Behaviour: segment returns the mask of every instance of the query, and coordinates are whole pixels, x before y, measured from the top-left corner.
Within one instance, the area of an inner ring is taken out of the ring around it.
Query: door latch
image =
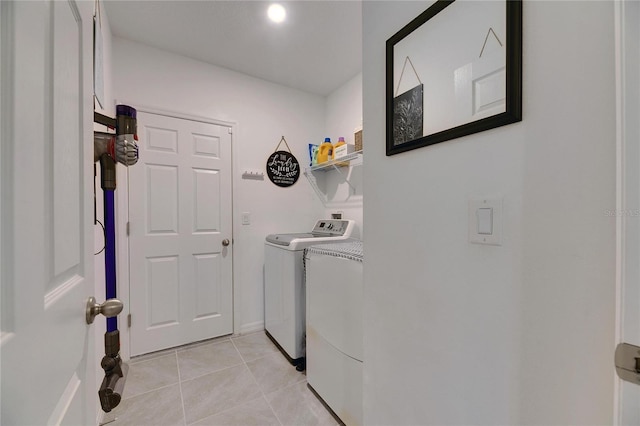
[[[617,347],[615,353],[615,365],[618,376],[623,380],[640,385],[640,347],[626,343],[620,343]]]

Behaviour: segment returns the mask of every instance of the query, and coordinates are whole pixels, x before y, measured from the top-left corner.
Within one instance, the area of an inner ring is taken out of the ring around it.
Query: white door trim
[[[622,87],[622,47],[621,43],[622,35],[622,9],[621,2],[615,2],[614,7],[615,67],[615,84],[616,96],[615,100],[616,110],[616,210],[621,212],[625,203],[624,192],[624,145],[622,123],[623,98]],[[615,344],[621,340],[622,332],[622,310],[624,271],[624,224],[622,216],[616,216],[616,293],[615,310],[616,314],[615,323]],[[614,370],[614,412],[613,425],[620,425],[620,390],[621,382]]]
[[[637,111],[629,111],[627,107],[629,90],[627,77],[628,67],[628,53],[637,46],[628,47],[627,42],[631,37],[627,24],[634,12],[628,10],[626,1],[615,1],[614,7],[615,67],[616,97],[615,101],[616,109],[616,296],[615,345],[624,341],[629,332],[625,333],[625,291],[630,288],[640,286],[640,275],[635,269],[627,266],[627,259],[631,259],[631,264],[640,257],[640,237],[637,233],[637,227],[628,226],[628,219],[638,221],[637,214],[634,210],[639,200],[637,192],[640,187],[640,182],[633,170],[637,164],[637,155],[640,150],[640,143],[633,135],[629,135],[629,124],[636,123],[633,118]],[[621,425],[625,423],[623,416],[623,382],[612,367],[614,378],[614,400],[613,425]],[[638,96],[636,92],[630,96]]]
[[[117,167],[116,211],[117,265],[117,277],[118,281],[117,290],[118,297],[124,303],[124,310],[120,316],[121,356],[127,362],[131,356],[130,340],[131,336],[130,329],[127,325],[127,317],[130,312],[130,286],[128,237],[126,233],[126,224],[129,219],[128,190],[128,172],[126,167]],[[237,183],[235,175],[236,165],[235,147],[238,124],[235,122],[188,114],[142,105],[132,101],[116,100],[116,104],[123,104],[132,106],[139,112],[161,115],[182,119],[202,122],[231,128],[231,150],[232,186],[231,190],[232,202],[232,239],[235,234],[235,223],[233,219],[236,208],[236,200],[234,196]],[[233,308],[233,333],[238,335],[240,323],[240,290],[235,284],[235,261],[232,268]]]

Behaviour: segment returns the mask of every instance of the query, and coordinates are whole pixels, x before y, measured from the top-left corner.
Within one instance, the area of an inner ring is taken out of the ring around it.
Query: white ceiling
[[[282,24],[274,24],[267,19],[267,9],[271,2],[236,0],[227,1],[157,0],[128,1],[118,0],[102,0],[114,36],[138,42],[290,87],[325,96],[329,94],[360,72],[362,65],[362,25],[360,0],[319,0],[277,1],[287,9],[287,20]]]

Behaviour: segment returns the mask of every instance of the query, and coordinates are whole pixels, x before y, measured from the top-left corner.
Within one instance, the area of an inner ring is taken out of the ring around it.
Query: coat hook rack
[[[262,172],[253,172],[245,171],[242,175],[242,179],[253,180],[264,180],[264,173]]]

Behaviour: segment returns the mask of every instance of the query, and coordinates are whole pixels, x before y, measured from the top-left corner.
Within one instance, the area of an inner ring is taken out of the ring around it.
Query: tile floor
[[[305,374],[295,370],[262,331],[246,335],[227,337],[133,358],[129,364],[129,371],[122,401],[112,413],[116,419],[108,426],[181,425],[197,426],[230,425],[247,426],[256,425],[293,426],[330,425],[334,426],[338,423],[311,391],[307,387]]]

